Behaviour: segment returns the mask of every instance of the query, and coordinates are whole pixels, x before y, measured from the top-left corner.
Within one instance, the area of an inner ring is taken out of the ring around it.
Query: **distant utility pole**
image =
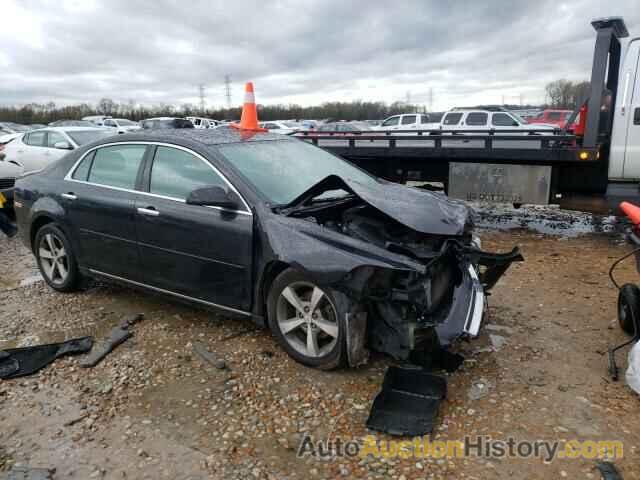
[[[412,92],[408,91],[406,93],[406,104],[409,105],[411,104],[411,93]]]
[[[227,108],[230,109],[232,105],[231,92],[231,79],[230,75],[226,74],[224,78],[225,88],[225,95],[227,104]]]
[[[519,96],[520,106],[523,106],[523,95],[521,92]]]
[[[205,87],[203,84],[199,84],[198,87],[199,96],[200,102],[200,110],[201,114],[204,114],[205,110]]]
[[[431,86],[429,89],[429,101],[428,99],[429,105],[429,111],[433,111],[433,89]]]

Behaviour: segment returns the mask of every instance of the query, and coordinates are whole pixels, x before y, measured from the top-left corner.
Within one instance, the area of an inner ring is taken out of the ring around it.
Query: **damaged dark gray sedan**
[[[295,359],[308,366],[327,368],[362,364],[371,348],[404,360],[414,351],[445,347],[461,336],[477,336],[485,307],[485,295],[512,262],[522,259],[517,249],[501,255],[480,251],[472,237],[470,209],[441,195],[380,180],[337,157],[300,140],[269,134],[222,129],[154,131],[121,135],[79,148],[43,171],[17,180],[15,192],[16,213],[23,240],[34,253],[42,275],[51,287],[62,292],[77,290],[88,276],[120,282],[234,314],[252,317],[258,324],[268,325],[283,348]]]

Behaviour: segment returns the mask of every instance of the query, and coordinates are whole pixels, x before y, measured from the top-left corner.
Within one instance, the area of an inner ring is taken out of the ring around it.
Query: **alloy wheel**
[[[339,329],[336,309],[331,300],[323,290],[309,282],[294,282],[283,289],[278,299],[276,309],[276,317],[278,326],[284,338],[290,346],[303,355],[314,358],[322,357],[332,351],[338,341]]]
[[[58,236],[53,233],[48,233],[41,238],[38,252],[38,256],[44,273],[47,277],[49,281],[57,285],[64,284],[69,275],[69,262],[63,241]]]

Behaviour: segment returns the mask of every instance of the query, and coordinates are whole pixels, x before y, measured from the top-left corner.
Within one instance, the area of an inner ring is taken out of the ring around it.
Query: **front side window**
[[[146,149],[146,145],[116,145],[101,148],[96,151],[92,167],[88,179],[89,182],[107,186],[128,189],[134,189],[139,168],[141,163]]]
[[[389,118],[383,122],[382,126],[384,127],[391,126],[395,126],[399,124],[400,117],[396,116],[397,117],[393,117]]]
[[[515,127],[519,126],[518,122],[513,118],[509,115],[505,113],[494,113],[492,117],[492,125],[497,126],[508,126]]]
[[[25,138],[24,143],[31,146],[44,147],[45,145],[46,131],[35,131],[37,132],[32,132],[26,135]]]
[[[115,122],[112,120],[105,120],[104,123],[105,126],[114,127],[116,127],[117,126]]]
[[[401,124],[404,125],[409,125],[414,124],[417,122],[416,117],[416,115],[405,115],[402,117],[402,121]]]
[[[54,148],[56,143],[64,142],[68,143],[66,138],[61,134],[58,132],[50,131],[48,137],[48,147],[53,148]]]
[[[563,118],[564,114],[563,112],[549,112],[548,117],[549,120],[560,120]]]
[[[220,186],[226,189],[227,185],[223,178],[201,159],[187,152],[175,148],[158,146],[151,171],[150,193],[178,199],[185,200],[193,190],[208,186]]]
[[[449,126],[458,125],[461,119],[463,114],[461,113],[448,113],[444,118],[443,124]]]
[[[486,126],[488,118],[488,113],[478,112],[472,112],[467,115],[466,124],[472,126]]]

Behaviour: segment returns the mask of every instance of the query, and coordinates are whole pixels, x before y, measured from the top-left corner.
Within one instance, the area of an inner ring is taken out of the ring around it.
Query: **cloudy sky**
[[[557,78],[588,79],[595,35],[589,20],[603,16],[623,16],[632,35],[640,36],[640,4],[639,0],[593,1],[442,1],[276,0],[264,1],[224,0],[139,1],[125,0],[0,0],[0,104],[20,104],[53,100],[58,104],[96,102],[103,97],[146,104],[198,102],[198,85],[204,83],[208,107],[225,105],[224,76],[231,75],[232,104],[241,104],[244,81],[254,80],[258,102],[314,104],[335,100],[408,100],[429,106],[431,90],[433,110],[474,103],[513,103],[544,102],[544,84]]]

